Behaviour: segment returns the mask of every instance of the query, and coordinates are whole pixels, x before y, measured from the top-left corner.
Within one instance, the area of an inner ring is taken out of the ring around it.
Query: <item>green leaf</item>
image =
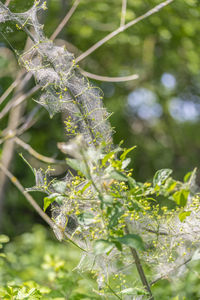
[[[110,228],[114,227],[118,224],[118,220],[123,213],[123,211],[119,211],[118,209],[115,209],[112,216],[111,215],[110,221],[108,227]]]
[[[127,288],[125,289],[120,291],[120,294],[128,295],[132,295],[135,294],[135,289],[133,288]]]
[[[103,196],[103,202],[106,204],[112,204],[113,202],[113,197],[111,195],[107,195],[107,194]]]
[[[46,210],[49,206],[51,204],[55,201],[59,204],[63,204],[62,203],[65,198],[65,197],[57,193],[54,193],[49,196],[44,198],[44,205],[43,210],[46,211]]]
[[[19,155],[29,167],[34,175],[35,175],[35,171],[34,170],[30,164],[24,157],[22,153],[19,153]]]
[[[122,251],[122,246],[120,242],[115,240],[112,242],[114,243],[116,248],[120,251]]]
[[[80,190],[80,191],[82,195],[85,191],[86,190],[89,188],[92,182],[93,181],[89,181],[89,182],[85,184],[83,188]]]
[[[118,238],[116,239],[121,243],[138,250],[145,250],[145,248],[144,243],[142,239],[139,235],[133,234],[128,234]]]
[[[158,170],[155,174],[153,180],[153,185],[156,186],[156,185],[161,186],[164,181],[171,175],[172,171],[171,169],[160,169],[162,170]]]
[[[195,186],[196,182],[196,176],[197,168],[196,168],[191,172],[187,173],[184,178],[184,182],[187,182],[189,184],[189,188],[191,188]]]
[[[106,240],[100,239],[102,240],[97,240],[94,245],[94,251],[96,255],[100,254],[104,254],[109,252],[114,246],[114,244],[113,243]]]
[[[5,243],[9,242],[10,239],[9,238],[7,235],[2,235],[4,234],[0,235],[0,243]]]
[[[64,194],[66,190],[66,182],[64,181],[55,181],[52,185],[54,189],[57,193]]]
[[[69,166],[73,169],[80,172],[87,178],[89,178],[90,177],[86,166],[84,162],[74,159],[68,158],[67,157],[66,161]]]
[[[184,211],[180,213],[179,214],[179,219],[182,223],[186,218],[188,216],[190,216],[191,212],[192,211]]]
[[[192,173],[191,171],[187,173],[184,177],[184,182],[187,182],[189,179]]]
[[[110,178],[113,179],[120,181],[128,181],[128,177],[121,172],[117,171],[112,171],[109,175]]]
[[[83,212],[85,213],[81,213],[81,214],[77,216],[79,224],[84,226],[85,225],[89,225],[93,223],[94,223],[94,215],[92,213],[88,212]]]
[[[55,201],[55,198],[54,197],[50,198],[51,197],[45,197],[44,200],[44,206],[43,207],[44,213],[48,207],[49,207],[51,203]]]
[[[173,194],[173,197],[175,201],[179,206],[183,207],[187,204],[187,200],[189,195],[189,190],[187,190],[183,189],[183,190],[178,191]]]
[[[128,153],[132,151],[132,150],[136,148],[136,146],[134,146],[128,149],[125,149],[123,153],[121,154],[120,159],[123,161],[126,157]]]
[[[137,184],[134,178],[130,177],[128,177],[128,182],[130,189],[132,189],[136,187],[137,185]]]
[[[105,166],[107,161],[113,156],[115,152],[113,151],[111,152],[110,152],[104,156],[104,158],[102,160],[102,166]]]

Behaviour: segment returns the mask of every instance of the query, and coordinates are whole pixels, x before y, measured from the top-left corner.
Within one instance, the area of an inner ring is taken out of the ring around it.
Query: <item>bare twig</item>
[[[122,5],[121,14],[120,27],[124,26],[125,24],[126,11],[127,5],[127,0],[122,0]]]
[[[18,97],[17,95],[10,101],[8,103],[0,113],[0,119],[4,117],[10,110],[11,109],[17,106],[27,99],[27,98],[32,96],[35,92],[36,92],[41,88],[38,86],[36,86],[31,89],[31,90],[26,93],[24,93]],[[25,81],[22,82],[25,83]]]
[[[1,144],[7,140],[10,139],[14,138],[16,136],[20,136],[22,134],[35,124],[36,120],[37,119],[33,119],[36,114],[39,110],[41,108],[40,105],[37,105],[30,113],[25,121],[19,128],[12,130],[9,129],[9,127],[5,128],[1,133],[0,136],[2,136],[2,139],[0,139],[0,144]]]
[[[37,212],[48,225],[52,228],[54,227],[54,224],[51,219],[47,216],[29,193],[27,193],[21,184],[16,177],[12,175],[12,174],[4,165],[0,163],[0,168],[6,175],[11,181],[19,190],[25,197],[30,204]]]
[[[101,81],[110,82],[123,82],[128,81],[135,80],[139,78],[139,75],[138,74],[128,75],[130,76],[114,77],[102,76],[98,75],[85,71],[84,70],[80,68],[81,73],[89,78]]]
[[[46,163],[53,164],[65,164],[65,161],[58,160],[42,155],[36,151],[28,144],[23,141],[17,137],[16,138],[15,136],[14,141],[23,148],[30,153],[30,155],[34,156],[37,159]]]
[[[63,28],[67,23],[73,14],[77,7],[80,2],[80,0],[76,0],[73,5],[64,18],[58,26],[54,32],[51,36],[50,39],[53,40],[56,38]],[[24,71],[21,76],[21,78],[16,79],[8,88],[0,98],[0,104],[4,101],[13,90],[18,84],[22,79],[22,78],[25,73],[25,71]],[[28,82],[30,79],[30,74],[27,74],[23,80],[23,81]],[[7,7],[10,2],[10,0],[8,0],[5,4]],[[8,5],[7,3],[8,1]],[[31,76],[32,78],[32,75]]]
[[[5,6],[9,6],[9,5],[11,1],[12,0],[6,0],[5,5]]]
[[[54,32],[51,36],[50,39],[54,40],[62,30],[69,20],[75,11],[80,2],[80,0],[75,0],[74,4],[73,5],[64,18],[58,26]]]
[[[3,94],[0,98],[0,104],[4,103],[3,102],[9,95],[18,84],[20,82],[20,78],[17,78],[8,88]]]
[[[36,211],[47,224],[53,229],[57,228],[58,229],[62,231],[63,231],[63,228],[59,226],[51,220],[47,214],[43,211],[34,199],[24,188],[19,181],[4,165],[0,163],[0,168],[3,172],[11,181],[25,197],[29,203]],[[85,252],[87,252],[87,251],[76,244],[77,243],[73,241],[66,231],[63,232],[63,233],[66,238],[66,241],[68,241],[80,249]]]
[[[38,104],[37,106],[33,108],[33,109],[28,115],[28,116],[22,125],[18,128],[16,132],[16,136],[20,135],[22,134],[34,125],[37,120],[37,118],[34,119],[34,118],[37,113],[41,108],[41,105]]]
[[[191,261],[192,259],[193,258],[188,258],[186,261],[172,269],[168,272],[162,275],[158,278],[151,282],[150,285],[153,285],[159,281],[159,280],[166,279],[170,274],[171,273],[175,271],[181,267],[185,265]]]
[[[154,300],[154,298],[152,294],[150,286],[148,282],[145,274],[139,257],[137,252],[134,248],[130,247],[129,246],[132,255],[135,262],[138,273],[140,277],[142,283],[144,287],[148,293],[150,297],[150,299],[148,300]],[[127,225],[125,228],[125,233],[128,234],[129,234],[129,231]]]
[[[106,36],[95,44],[82,54],[78,57],[77,56],[76,61],[77,63],[85,58],[92,53],[97,49],[115,36],[124,31],[130,27],[138,23],[148,17],[156,13],[164,7],[174,1],[175,0],[167,0],[156,6],[152,9],[147,12],[141,16],[131,21],[125,25],[120,27]]]

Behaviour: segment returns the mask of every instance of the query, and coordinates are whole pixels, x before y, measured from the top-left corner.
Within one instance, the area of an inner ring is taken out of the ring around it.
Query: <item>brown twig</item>
[[[74,4],[73,5],[64,18],[58,26],[54,32],[49,39],[54,40],[62,30],[69,20],[75,11],[80,2],[80,0],[75,0]]]
[[[0,163],[0,168],[3,172],[11,181],[25,197],[29,203],[36,211],[41,217],[53,230],[56,228],[62,231],[64,236],[65,236],[67,240],[65,241],[68,241],[80,249],[85,252],[87,252],[88,251],[84,249],[77,245],[71,238],[69,234],[65,231],[63,232],[63,228],[59,226],[51,220],[51,219],[40,207],[34,199],[24,188],[19,181],[4,165]]]
[[[8,88],[3,94],[0,98],[0,104],[4,103],[3,102],[9,95],[18,84],[20,82],[20,78],[17,78]]]
[[[27,192],[25,190],[21,184],[16,177],[12,175],[12,174],[4,165],[0,163],[0,168],[6,175],[11,181],[19,190],[25,197],[30,204],[37,212],[48,225],[52,228],[54,227],[54,223],[52,221],[43,211],[30,194]]]
[[[89,78],[101,81],[110,82],[123,82],[128,81],[135,80],[139,78],[139,75],[138,74],[128,75],[130,76],[115,77],[111,77],[98,75],[82,70],[84,69],[79,68],[82,74]]]
[[[125,25],[123,26],[121,26],[114,31],[109,34],[102,39],[96,43],[86,51],[76,58],[76,61],[77,63],[85,58],[96,50],[101,46],[111,39],[115,36],[124,31],[130,27],[138,23],[148,17],[156,13],[164,7],[174,1],[175,0],[167,0],[163,2],[139,17],[131,21]]]
[[[20,96],[16,95],[13,99],[8,102],[8,103],[0,113],[0,119],[4,117],[12,108],[14,108],[19,105],[23,102],[29,97],[30,97],[41,88],[38,86],[36,86],[31,89],[31,90],[26,93],[21,94]],[[22,83],[26,83],[26,81],[22,81]]]
[[[148,300],[154,300],[154,298],[152,294],[150,286],[148,282],[145,274],[139,257],[137,252],[133,247],[129,247],[132,255],[135,262],[138,273],[140,277],[142,283],[145,289],[148,293],[150,295],[150,299]],[[129,234],[129,230],[127,226],[125,228],[125,233],[128,234]]]
[[[150,285],[154,285],[156,283],[160,280],[167,278],[169,274],[173,272],[183,266],[190,262],[192,259],[193,258],[188,258],[186,261],[181,264],[177,266],[173,269],[172,269],[168,272],[165,274],[164,274],[150,283]]]
[[[121,14],[120,27],[124,26],[125,24],[126,11],[127,5],[127,0],[122,0],[122,5]]]
[[[9,6],[9,5],[11,1],[12,0],[6,0],[5,5],[5,6]]]
[[[36,151],[28,144],[23,141],[17,137],[14,138],[15,143],[19,145],[27,151],[29,152],[29,154],[33,156],[37,159],[46,163],[51,164],[66,164],[65,161],[58,160],[42,155]]]

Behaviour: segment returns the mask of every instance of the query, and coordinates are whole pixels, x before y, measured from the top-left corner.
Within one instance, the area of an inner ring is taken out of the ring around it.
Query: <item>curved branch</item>
[[[110,82],[123,82],[128,81],[135,80],[139,78],[139,75],[138,74],[128,75],[130,76],[115,77],[111,77],[98,75],[82,70],[84,69],[79,68],[82,74],[88,77],[89,78],[101,81]]]
[[[80,2],[80,0],[76,0],[73,5],[64,18],[58,26],[54,32],[49,39],[54,40],[62,30],[69,20],[75,11]]]
[[[27,99],[27,98],[31,96],[41,88],[38,86],[36,86],[32,88],[29,92],[25,93],[24,93],[18,97],[17,96],[15,97],[9,102],[8,103],[0,113],[0,119],[4,117],[10,110],[11,109],[17,106]],[[25,81],[21,82],[23,83],[27,82]]]
[[[124,26],[125,24],[126,11],[127,5],[127,0],[122,0],[121,16],[120,25],[120,27]]]
[[[53,164],[65,164],[65,161],[58,160],[42,155],[36,151],[28,144],[23,141],[17,137],[14,138],[15,143],[16,143],[27,151],[29,152],[29,154],[33,156],[37,159],[46,163]]]
[[[124,31],[130,27],[138,23],[148,17],[156,13],[164,7],[174,1],[175,0],[167,0],[156,6],[152,9],[147,12],[141,16],[131,21],[125,25],[120,27],[106,36],[95,44],[82,54],[80,56],[76,58],[76,63],[77,63],[85,58],[97,49],[115,36]]]

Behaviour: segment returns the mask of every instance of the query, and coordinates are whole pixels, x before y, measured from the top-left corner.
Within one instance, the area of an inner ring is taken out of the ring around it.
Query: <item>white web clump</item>
[[[159,278],[165,278],[179,275],[183,275],[186,268],[186,264],[191,261],[196,254],[196,252],[200,245],[200,209],[198,196],[196,197],[189,196],[188,200],[188,204],[184,207],[184,211],[189,213],[185,219],[182,222],[178,216],[179,212],[172,214],[166,212],[161,218],[155,217],[150,218],[149,214],[142,216],[137,220],[131,221],[130,225],[136,233],[143,237],[147,244],[147,251],[141,254],[145,260],[147,262],[155,266],[156,273],[155,274],[155,280]]]
[[[73,55],[64,48],[54,45],[52,41],[48,40],[44,35],[42,27],[39,23],[37,17],[37,13],[40,9],[44,9],[42,1],[36,1],[33,7],[28,11],[24,13],[11,13],[9,9],[0,3],[0,18],[1,22],[10,21],[16,22],[18,27],[27,29],[27,25],[31,26],[34,32],[31,36],[34,43],[33,47],[20,56],[19,62],[30,72],[34,75],[36,82],[42,89],[42,93],[38,102],[47,109],[51,117],[56,113],[61,112],[66,112],[68,116],[67,120],[68,126],[65,126],[70,137],[74,136],[81,133],[84,137],[85,141],[88,145],[97,145],[103,142],[106,144],[111,144],[111,135],[112,131],[107,119],[109,115],[103,106],[102,101],[102,93],[100,89],[92,86],[86,77],[80,73],[77,66]]]

